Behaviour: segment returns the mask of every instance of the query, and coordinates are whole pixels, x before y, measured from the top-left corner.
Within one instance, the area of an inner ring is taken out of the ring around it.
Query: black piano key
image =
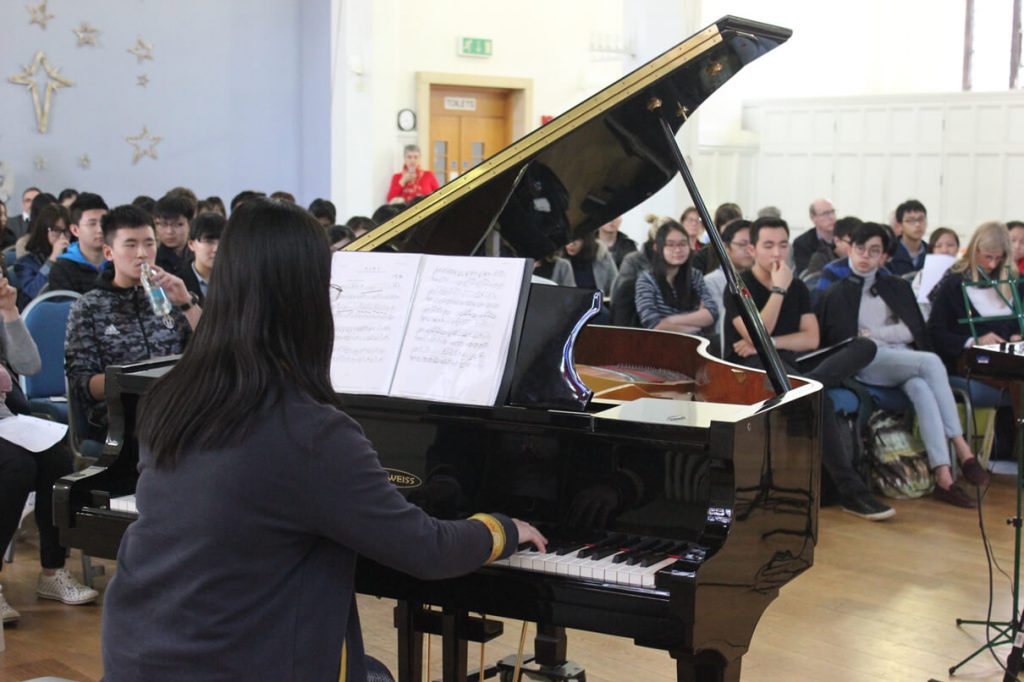
[[[590,556],[595,560],[600,560],[617,553],[629,550],[637,544],[642,541],[642,537],[637,536],[632,538],[624,538],[623,542],[618,543],[611,545],[607,545],[595,552]]]
[[[584,548],[586,545],[582,542],[576,542],[574,543],[568,543],[558,548],[555,552],[556,555],[563,556]]]
[[[606,546],[615,546],[624,541],[627,537],[623,534],[613,534],[602,540],[580,550],[578,557],[584,558],[592,556],[595,552],[603,550]]]
[[[627,562],[631,558],[639,555],[648,551],[659,544],[661,542],[656,538],[650,538],[640,542],[630,549],[617,555],[613,559],[613,563],[620,563]]]
[[[636,553],[632,553],[626,560],[626,565],[636,565],[643,559],[652,554],[658,555],[662,557],[666,557],[666,553],[675,543],[672,541],[658,541],[657,544],[642,552]]]

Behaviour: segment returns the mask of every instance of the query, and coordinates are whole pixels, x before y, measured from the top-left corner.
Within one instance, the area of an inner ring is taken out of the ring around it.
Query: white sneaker
[[[17,622],[20,618],[20,613],[8,604],[2,593],[2,586],[0,586],[0,623],[4,624]]]
[[[77,605],[92,602],[99,596],[97,591],[84,585],[78,581],[64,568],[60,568],[51,576],[40,573],[37,585],[37,595],[42,598],[57,600],[70,605]]]

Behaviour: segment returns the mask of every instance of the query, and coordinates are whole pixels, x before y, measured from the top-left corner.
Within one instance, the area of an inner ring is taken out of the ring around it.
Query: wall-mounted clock
[[[397,126],[400,131],[411,131],[416,129],[416,113],[410,109],[406,108],[399,111],[397,115]]]

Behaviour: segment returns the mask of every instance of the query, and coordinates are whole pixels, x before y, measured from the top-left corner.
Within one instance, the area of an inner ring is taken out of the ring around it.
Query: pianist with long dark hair
[[[358,424],[340,411],[328,377],[334,334],[330,308],[330,251],[323,229],[311,215],[294,205],[260,199],[238,207],[223,233],[203,318],[179,363],[153,387],[139,407],[140,474],[136,492],[139,517],[123,536],[114,577],[104,598],[103,653],[106,680],[273,680],[277,681],[364,680],[367,673],[353,588],[353,575],[357,554],[422,578],[455,577],[513,552],[520,541],[542,546],[546,540],[531,526],[495,513],[461,521],[439,521],[406,501],[391,484]]]

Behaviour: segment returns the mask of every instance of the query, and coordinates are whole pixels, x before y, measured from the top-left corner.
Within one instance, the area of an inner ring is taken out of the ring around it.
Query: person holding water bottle
[[[86,437],[103,442],[107,433],[104,372],[107,366],[182,353],[201,315],[196,297],[188,291],[180,278],[155,265],[157,242],[152,217],[133,205],[118,206],[102,218],[104,256],[114,267],[103,270],[98,287],[75,302],[68,317],[65,350],[65,368],[70,390],[89,420]]]

